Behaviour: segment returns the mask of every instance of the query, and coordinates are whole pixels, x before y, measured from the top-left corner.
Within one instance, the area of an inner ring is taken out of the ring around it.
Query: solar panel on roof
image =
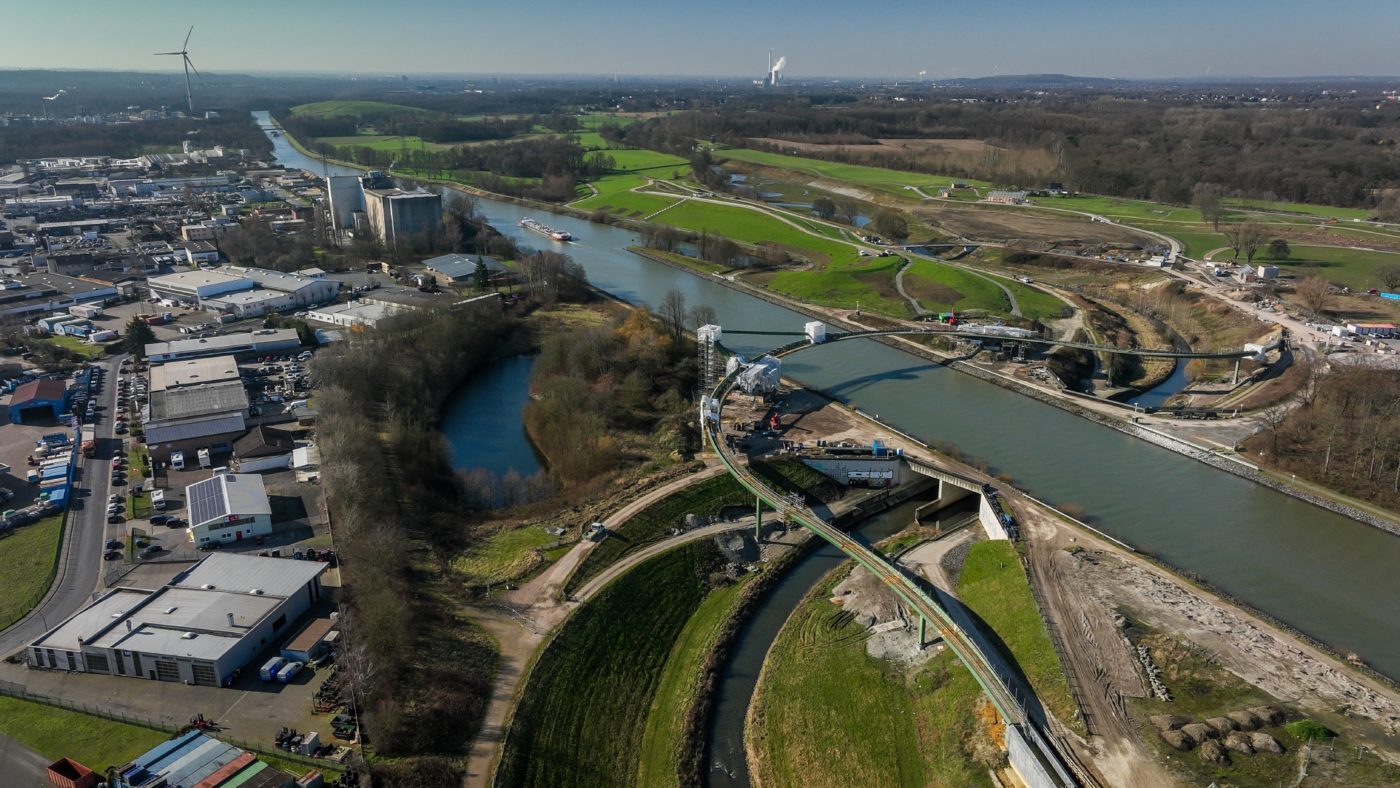
[[[226,509],[222,486],[224,478],[216,476],[197,483],[189,487],[187,504],[190,512],[190,522],[195,525],[224,517],[230,514]]]

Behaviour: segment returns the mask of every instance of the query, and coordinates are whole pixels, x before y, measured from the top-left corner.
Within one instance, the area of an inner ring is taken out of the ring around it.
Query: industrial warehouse
[[[116,587],[33,642],[25,651],[29,667],[143,678],[221,687],[274,641],[296,630],[291,625],[323,596],[321,576],[328,566],[322,562],[217,553],[202,560],[156,591]]]

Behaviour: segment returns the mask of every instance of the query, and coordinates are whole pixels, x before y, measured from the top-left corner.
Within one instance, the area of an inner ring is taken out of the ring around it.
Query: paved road
[[[51,785],[47,779],[47,768],[50,761],[19,742],[0,733],[0,773],[3,777],[5,785],[18,787],[41,786]]]
[[[113,434],[113,423],[118,357],[102,361],[105,370],[102,392],[97,398],[102,414],[96,428],[99,441],[96,458],[80,460],[79,473],[72,495],[68,521],[55,584],[37,608],[0,635],[0,655],[7,655],[20,649],[89,602],[101,572],[103,547],[106,537],[106,500],[110,490],[110,459],[122,444]]]

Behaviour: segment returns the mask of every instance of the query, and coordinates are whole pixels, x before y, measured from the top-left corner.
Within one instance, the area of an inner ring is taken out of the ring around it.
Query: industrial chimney
[[[236,626],[234,614],[228,611],[227,616],[228,626],[232,627]]]

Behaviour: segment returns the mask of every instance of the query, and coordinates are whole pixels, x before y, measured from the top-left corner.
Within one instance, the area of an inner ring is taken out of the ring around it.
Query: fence
[[[126,724],[156,730],[173,736],[189,729],[190,725],[170,723],[114,711],[108,708],[90,706],[28,691],[21,685],[6,681],[0,681],[0,694],[14,698]],[[339,764],[322,759],[313,758],[272,747],[222,735],[216,731],[211,731],[211,735],[223,742],[267,757],[301,765],[324,772],[328,769],[342,771],[349,768],[350,764]]]

